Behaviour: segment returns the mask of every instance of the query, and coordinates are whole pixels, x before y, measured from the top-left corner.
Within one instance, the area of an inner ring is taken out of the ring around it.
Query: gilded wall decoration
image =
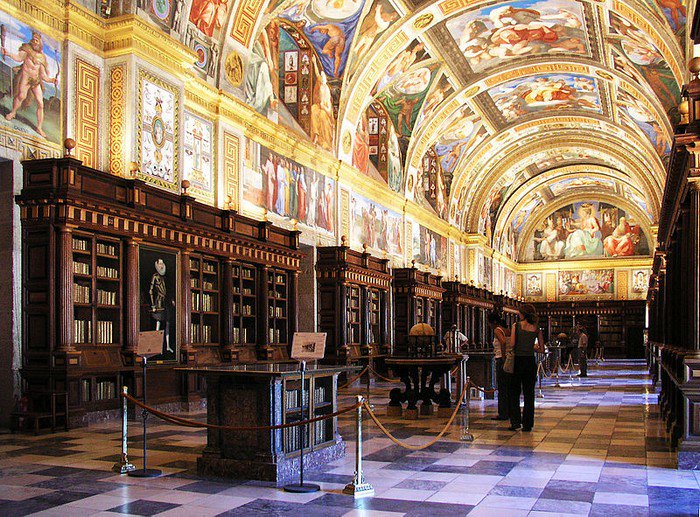
[[[541,297],[543,293],[542,273],[527,273],[524,275],[525,281],[525,296],[530,297]]]
[[[195,194],[211,201],[214,199],[215,189],[213,135],[213,123],[186,111],[184,115],[183,156],[183,178],[190,181],[190,187]]]
[[[75,127],[73,132],[76,143],[75,153],[77,158],[82,160],[84,164],[90,167],[97,167],[98,163],[99,123],[99,106],[101,90],[100,85],[100,69],[79,58],[75,62]]]
[[[257,19],[266,0],[242,0],[238,5],[238,9],[234,14],[234,20],[230,35],[236,41],[248,48],[254,32]]]
[[[632,293],[644,293],[648,290],[649,284],[649,270],[635,270],[631,272],[632,276]]]
[[[141,69],[138,78],[137,119],[137,151],[140,161],[140,176],[147,181],[163,188],[174,191],[179,191],[179,100],[177,88]]]
[[[617,271],[616,280],[616,299],[623,300],[628,298],[629,271],[625,270]]]
[[[61,43],[0,11],[1,45],[2,59],[0,63],[0,92],[4,92],[0,97],[0,112],[2,125],[32,138],[43,139],[62,145],[62,60]]]
[[[109,169],[112,174],[121,175],[126,172],[124,157],[125,105],[125,89],[127,69],[125,65],[117,65],[110,69],[110,87],[109,138]]]
[[[557,273],[546,273],[546,301],[550,302],[552,301],[556,301],[557,297]]]
[[[235,210],[239,210],[239,186],[240,176],[239,172],[240,162],[240,140],[238,136],[224,130],[223,137],[223,167],[225,191],[226,196],[230,197],[231,203],[228,208]]]

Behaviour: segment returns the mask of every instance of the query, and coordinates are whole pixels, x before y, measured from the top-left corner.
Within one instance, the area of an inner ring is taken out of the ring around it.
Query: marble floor
[[[165,476],[145,481],[115,474],[110,470],[118,456],[120,437],[117,421],[48,436],[0,435],[0,515],[182,515],[187,517],[222,515],[346,516],[535,515],[700,515],[700,472],[674,470],[674,456],[665,443],[656,405],[657,396],[640,361],[609,361],[591,367],[588,379],[563,377],[559,388],[548,379],[537,403],[535,429],[530,433],[508,431],[508,423],[490,420],[495,414],[494,401],[471,400],[470,429],[476,439],[471,443],[459,442],[461,418],[457,418],[446,436],[428,449],[414,452],[393,444],[370,421],[365,424],[364,454],[366,479],[375,486],[376,497],[356,501],[340,492],[353,477],[353,417],[341,417],[340,432],[349,440],[347,457],[306,476],[323,487],[319,493],[293,495],[260,482],[201,479],[195,472],[195,461],[205,442],[205,431],[153,423],[150,434],[150,465],[163,469]],[[397,438],[414,445],[425,443],[445,425],[446,418],[426,417],[413,421],[380,416]],[[390,383],[374,384],[371,396],[378,415],[383,415]],[[342,390],[341,407],[351,404],[355,394],[365,394],[362,385]],[[131,460],[138,465],[138,426],[131,425]]]

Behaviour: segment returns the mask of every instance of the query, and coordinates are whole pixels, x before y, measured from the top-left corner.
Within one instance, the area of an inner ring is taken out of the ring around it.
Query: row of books
[[[73,272],[76,274],[86,275],[90,275],[90,265],[91,264],[83,262],[75,261],[73,263]]]
[[[213,312],[217,311],[216,297],[214,295],[205,293],[193,292],[192,295],[192,310],[194,311]]]
[[[193,343],[212,343],[212,325],[191,324],[191,339]]]
[[[204,273],[210,273],[214,274],[218,272],[217,271],[216,264],[208,262],[204,262],[203,264],[203,268],[202,269]]]
[[[248,343],[248,329],[244,328],[234,327],[233,330],[233,339],[234,343]]]
[[[112,381],[98,381],[96,384],[95,400],[104,400],[113,399],[117,398],[117,394],[116,383]]]
[[[88,240],[73,238],[72,243],[72,249],[78,251],[88,251],[89,249],[90,242]]]
[[[74,303],[91,303],[91,287],[82,285],[75,283],[74,286]]]
[[[271,298],[278,298],[285,299],[286,297],[286,292],[282,291],[283,292],[276,292],[272,290],[269,290],[268,292],[268,296]]]
[[[203,289],[210,290],[214,290],[216,289],[215,284],[214,282],[205,280],[204,282],[203,280]]]
[[[76,343],[92,343],[92,320],[85,320],[75,319],[74,322],[74,337]]]
[[[280,338],[281,334],[280,333],[280,329],[274,329],[270,328],[268,336],[269,336],[269,342],[272,343],[281,343]]]
[[[101,266],[97,266],[97,275],[98,277],[115,279],[119,277],[118,271],[116,268]]]
[[[252,289],[250,288],[245,288],[241,289],[240,287],[236,286],[232,287],[232,292],[235,294],[251,295],[252,293]]]
[[[272,319],[272,317],[283,318],[285,317],[285,311],[283,307],[276,307],[270,306],[269,309],[269,315]]]
[[[253,276],[254,271],[250,269],[246,268],[234,267],[233,270],[233,276],[236,277],[249,278],[253,278],[254,274]]]
[[[234,302],[233,305],[233,312],[234,314],[238,314],[246,316],[251,316],[253,313],[253,309],[252,305],[248,304],[244,304],[241,309],[241,304]]]
[[[96,326],[96,333],[97,343],[105,344],[114,343],[113,326],[113,321],[97,321]]]
[[[285,284],[286,282],[286,277],[283,275],[278,274],[277,276],[276,274],[275,280],[277,284]],[[269,281],[272,282],[273,277],[270,274]]]
[[[113,291],[109,291],[101,289],[97,289],[97,303],[100,305],[117,305],[117,293]]]
[[[285,409],[289,410],[301,407],[301,390],[297,389],[295,390],[286,390],[285,405]],[[306,389],[303,394],[304,406],[308,406],[309,402],[309,393]]]
[[[116,245],[97,242],[96,247],[97,253],[105,255],[109,255],[116,258],[117,254],[117,250]]]
[[[299,450],[300,446],[300,439],[303,432],[304,438],[304,446],[308,448],[309,442],[308,430],[307,426],[296,426],[294,427],[286,428],[283,433],[284,439],[284,451],[289,452]]]

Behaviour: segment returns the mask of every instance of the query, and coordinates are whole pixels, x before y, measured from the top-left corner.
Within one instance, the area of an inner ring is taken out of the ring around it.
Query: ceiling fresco
[[[242,99],[259,113],[289,127],[354,166],[369,178],[405,195],[467,233],[482,233],[495,249],[507,249],[507,256],[519,257],[517,237],[529,220],[545,221],[553,206],[574,193],[584,200],[602,192],[608,201],[632,204],[650,225],[656,222],[680,91],[684,79],[686,0],[531,0],[507,1],[442,0],[431,2],[408,0],[160,0],[145,15],[162,30],[178,34],[200,57],[195,65],[207,81]],[[581,171],[585,168],[607,172],[589,176]]]

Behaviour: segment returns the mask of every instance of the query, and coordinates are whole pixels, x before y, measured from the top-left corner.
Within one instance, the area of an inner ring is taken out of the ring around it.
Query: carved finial
[[[689,124],[689,104],[687,99],[685,99],[678,105],[678,110],[681,118],[680,123],[683,124]]]
[[[416,268],[416,261],[414,260],[411,261],[412,268]]]
[[[688,66],[689,70],[693,75],[693,81],[698,80],[698,76],[700,73],[700,57],[694,57],[689,61]]]
[[[470,281],[470,285],[473,286],[474,286],[475,282],[474,283],[474,279],[471,279]]]
[[[233,199],[231,195],[227,195],[225,204],[225,208],[228,210],[230,210],[232,209]]]
[[[76,141],[72,138],[66,138],[64,141],[65,157],[71,157],[72,155],[73,150],[76,146]]]
[[[348,239],[346,235],[342,235],[341,238],[341,246],[346,247],[347,247],[348,243]]]
[[[367,253],[367,251],[368,247],[366,243],[363,243],[362,248],[363,248],[363,252],[366,253]]]
[[[292,225],[293,230],[295,230],[295,232],[298,228],[298,221],[294,218],[293,217],[290,221]]]
[[[181,184],[182,192],[183,195],[188,195],[188,190],[190,187],[190,181],[185,179],[186,180],[182,180]]]

